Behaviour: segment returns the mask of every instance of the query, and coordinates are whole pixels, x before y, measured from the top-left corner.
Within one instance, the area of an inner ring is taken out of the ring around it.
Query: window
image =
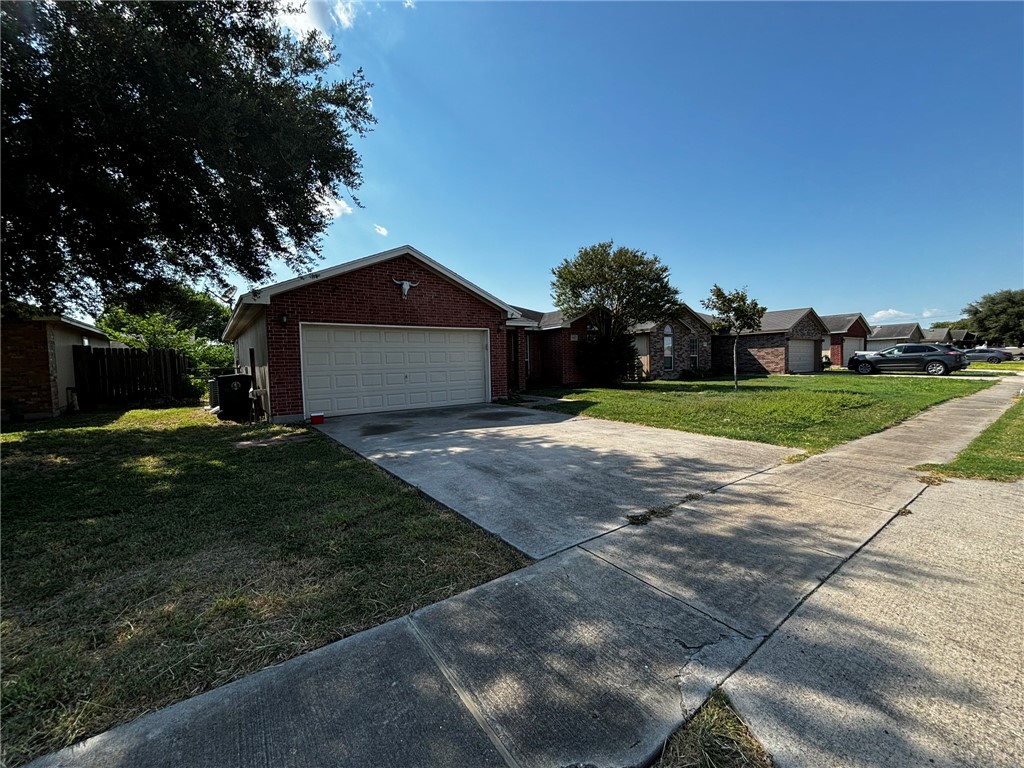
[[[691,337],[689,342],[690,369],[696,371],[698,368],[698,339],[695,337]]]
[[[673,370],[674,364],[673,353],[674,355],[673,344],[673,330],[671,325],[665,325],[664,332],[663,369],[667,371]]]

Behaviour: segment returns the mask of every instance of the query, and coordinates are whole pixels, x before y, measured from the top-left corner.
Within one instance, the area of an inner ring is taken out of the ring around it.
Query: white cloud
[[[349,29],[353,27],[358,8],[361,3],[357,0],[337,0],[332,4],[330,13],[332,18],[344,29]]]
[[[951,314],[941,309],[935,308],[927,308],[922,311],[921,316],[923,318],[929,318],[940,317],[949,314]]]
[[[404,0],[403,7],[409,9],[415,9],[416,5],[415,0]]]
[[[896,320],[909,320],[914,318],[914,314],[891,308],[890,309],[880,310],[869,316],[868,319],[871,323],[883,323]]]
[[[333,220],[345,215],[350,215],[354,212],[352,208],[344,199],[333,197],[325,197],[321,202],[321,209],[329,218]]]
[[[374,228],[377,233],[382,236],[388,236],[388,231],[385,227],[375,224]]]
[[[329,35],[329,31],[324,24],[317,19],[315,12],[316,4],[313,0],[309,0],[298,10],[289,13],[279,12],[279,19],[282,25],[292,31],[296,37],[302,37],[315,29]]]

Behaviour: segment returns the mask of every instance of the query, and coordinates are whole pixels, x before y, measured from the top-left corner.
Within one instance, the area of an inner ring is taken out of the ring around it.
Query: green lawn
[[[982,479],[1011,482],[1024,479],[1024,399],[1019,399],[1014,405],[965,449],[950,463],[939,465],[922,465],[916,468],[941,476]]]
[[[1019,372],[1024,371],[1024,361],[1009,361],[1001,363],[992,363],[975,361],[970,364],[968,370],[983,370],[1003,372]]]
[[[575,389],[545,390],[537,393],[568,398],[574,401],[546,406],[550,410],[658,427],[801,448],[816,453],[861,436],[888,428],[932,405],[990,387],[993,382],[930,377],[925,378],[893,376],[871,377],[822,375],[818,376],[753,378],[741,380],[739,392],[733,392],[731,379],[630,384],[617,389]]]
[[[2,674],[3,764],[16,765],[137,716],[409,612],[526,565],[529,559],[460,517],[422,499],[416,491],[314,431],[301,427],[248,427],[218,422],[199,409],[174,409],[58,419],[15,429],[2,435]],[[272,439],[270,445],[235,447],[239,441]]]

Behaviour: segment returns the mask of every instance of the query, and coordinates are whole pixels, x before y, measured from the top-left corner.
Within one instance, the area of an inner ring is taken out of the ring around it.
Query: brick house
[[[811,307],[766,312],[758,330],[740,334],[737,349],[739,374],[783,374],[817,372],[822,370],[822,339],[828,332],[827,326]],[[712,364],[715,371],[733,371],[733,336],[725,333],[712,336]],[[707,323],[713,322],[713,316],[701,314]]]
[[[238,299],[222,338],[235,344],[237,369],[255,376],[255,385],[266,411],[274,421],[302,420],[314,412],[334,415],[486,402],[508,395],[510,374],[518,387],[526,383],[517,347],[514,367],[509,346],[518,343],[522,328],[510,327],[508,322],[522,317],[518,311],[411,247],[404,246],[244,294]]]
[[[62,315],[24,318],[10,317],[3,320],[0,347],[0,367],[3,373],[0,385],[0,402],[3,420],[18,418],[40,418],[56,416],[69,409],[75,381],[72,347],[78,345],[101,347],[110,347],[110,340],[101,330],[87,323]]]
[[[671,321],[643,323],[635,327],[636,344],[646,375],[651,378],[674,379],[698,373],[709,373],[712,368],[712,328],[707,320],[684,303],[681,316]]]
[[[918,323],[907,323],[903,324],[892,324],[875,326],[867,340],[866,350],[873,351],[886,349],[897,344],[921,342],[924,338],[923,332]]]
[[[858,313],[850,314],[824,315],[820,317],[828,328],[828,333],[823,339],[822,353],[829,357],[833,366],[842,367],[856,352],[867,350],[866,342],[872,331],[870,326],[862,314]]]

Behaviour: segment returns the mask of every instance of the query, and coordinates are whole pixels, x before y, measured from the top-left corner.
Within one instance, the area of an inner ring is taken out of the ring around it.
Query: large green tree
[[[582,362],[585,372],[602,384],[621,379],[635,359],[632,327],[642,322],[673,319],[678,313],[681,305],[678,292],[670,283],[668,267],[655,255],[648,256],[645,251],[619,246],[609,241],[581,248],[575,257],[566,259],[553,270],[552,297],[555,305],[568,319],[587,315],[594,330],[581,344]]]
[[[930,327],[933,329],[948,328],[952,330],[965,330],[972,331],[973,327],[970,320],[962,319],[961,320],[951,321],[943,321],[933,322]]]
[[[738,390],[738,336],[744,332],[759,329],[766,309],[754,299],[749,298],[746,289],[724,290],[718,284],[714,284],[709,297],[702,301],[702,305],[714,315],[713,330],[727,332],[733,336],[733,356],[734,390]]]
[[[984,295],[977,301],[967,305],[962,311],[970,323],[970,328],[982,340],[990,346],[1024,346],[1024,290],[1003,290],[993,293]]]
[[[280,27],[275,0],[170,3],[69,1],[0,3],[0,53],[2,157],[2,289],[4,301],[24,298],[50,311],[74,307],[95,311],[104,295],[160,277],[220,283],[231,269],[253,284],[270,278],[270,261],[280,259],[295,270],[309,269],[319,257],[320,236],[332,217],[329,202],[361,185],[361,163],[352,141],[372,127],[368,84],[360,71],[344,79],[331,79],[338,57],[331,42],[315,31],[298,40]]]

